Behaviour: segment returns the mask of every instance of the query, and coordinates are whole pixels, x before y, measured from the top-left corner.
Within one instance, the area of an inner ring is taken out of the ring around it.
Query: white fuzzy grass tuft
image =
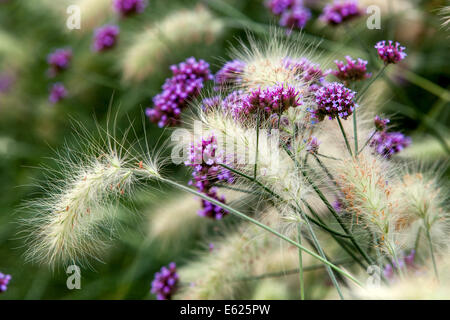
[[[124,141],[119,142],[106,131],[106,138],[96,143],[86,129],[81,127],[78,143],[82,146],[87,147],[87,151],[80,151],[67,147],[64,152],[57,154],[58,169],[47,171],[48,187],[42,187],[45,197],[33,200],[23,206],[23,210],[30,214],[31,218],[24,220],[27,230],[28,249],[26,253],[26,259],[41,263],[45,263],[54,266],[59,264],[66,265],[70,263],[88,263],[89,258],[96,258],[106,247],[106,239],[112,236],[118,201],[121,197],[129,196],[136,184],[143,178],[147,179],[159,177],[158,169],[153,161],[147,160],[142,156],[136,159],[131,153],[132,148],[126,149],[123,145]],[[122,136],[125,141],[127,132]]]
[[[132,41],[131,45],[124,53],[121,62],[124,81],[140,82],[150,76],[156,67],[164,61],[166,55],[172,50],[186,46],[193,46],[206,43],[212,43],[220,34],[223,28],[223,24],[219,19],[215,17],[203,6],[198,6],[194,9],[182,9],[170,14],[162,20],[136,36]]]

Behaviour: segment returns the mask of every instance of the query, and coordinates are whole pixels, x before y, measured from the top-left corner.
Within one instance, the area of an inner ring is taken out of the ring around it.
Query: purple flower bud
[[[49,97],[49,101],[53,104],[55,104],[66,97],[67,95],[68,94],[66,89],[62,83],[55,83],[51,88]]]
[[[120,14],[122,16],[127,16],[143,12],[147,5],[147,1],[145,0],[114,0],[113,5],[114,10]]]
[[[104,25],[104,26],[97,28],[94,33],[93,50],[97,52],[102,52],[108,50],[112,48],[116,45],[117,39],[119,35],[119,27],[115,25]]]
[[[368,62],[359,58],[357,60],[353,60],[350,56],[346,56],[347,65],[344,64],[344,62],[336,60],[335,62],[337,66],[338,70],[332,71],[332,74],[345,83],[348,84],[353,81],[358,81],[366,79],[371,77],[371,73],[368,73],[366,67]]]
[[[374,119],[374,123],[377,130],[378,131],[385,131],[387,128],[387,124],[391,121],[388,119],[383,119],[376,115]]]
[[[388,44],[386,44],[386,41],[380,41],[374,46],[377,50],[379,57],[383,60],[386,65],[389,64],[395,64],[399,62],[404,59],[407,55],[405,52],[403,52],[406,48],[401,46],[398,42],[393,43],[393,41],[388,41]]]
[[[49,65],[48,74],[50,77],[54,77],[60,72],[68,68],[69,65],[72,58],[72,50],[70,49],[58,49],[53,52],[49,54],[47,58],[47,62]]]
[[[312,135],[307,143],[306,150],[309,152],[313,154],[317,154],[319,147],[320,143],[316,137]]]
[[[311,16],[311,12],[308,8],[301,6],[297,6],[290,10],[284,11],[281,17],[279,22],[282,27],[286,27],[291,29],[298,28],[296,29],[301,29],[305,27],[306,23],[310,20]],[[290,31],[287,32],[290,33]]]
[[[324,7],[322,15],[320,17],[321,20],[331,25],[338,25],[363,15],[363,11],[358,7],[357,1],[353,0],[336,0],[331,4],[329,4]]]

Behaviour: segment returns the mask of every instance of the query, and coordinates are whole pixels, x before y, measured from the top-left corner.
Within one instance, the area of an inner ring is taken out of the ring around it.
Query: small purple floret
[[[383,60],[386,65],[389,64],[395,64],[399,62],[404,59],[407,55],[404,51],[406,48],[400,45],[400,43],[398,42],[392,43],[394,42],[389,40],[387,44],[386,41],[380,41],[374,46],[377,50],[379,57]]]
[[[97,52],[102,52],[108,50],[112,48],[116,45],[119,34],[119,27],[115,25],[104,25],[104,26],[97,28],[94,33],[93,50]]]
[[[12,278],[11,275],[5,274],[4,274],[0,272],[0,293],[5,292],[9,283]]]
[[[151,285],[151,293],[155,294],[158,300],[170,300],[173,294],[176,292],[179,279],[179,277],[176,271],[176,265],[173,261],[168,267],[162,267],[160,271],[156,273]]]
[[[48,74],[50,77],[54,77],[60,72],[68,68],[69,65],[72,58],[72,50],[70,49],[58,49],[53,52],[49,54],[47,58],[47,62],[49,65]]]
[[[66,89],[63,84],[59,83],[54,83],[50,91],[49,100],[52,104],[56,104],[57,103],[66,97],[68,93]]]

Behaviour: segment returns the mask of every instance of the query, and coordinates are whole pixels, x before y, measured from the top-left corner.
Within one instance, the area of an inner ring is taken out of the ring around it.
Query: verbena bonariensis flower
[[[290,10],[286,10],[282,15],[280,19],[279,24],[283,27],[291,28],[292,29],[296,28],[301,29],[305,27],[306,23],[310,20],[311,16],[311,11],[307,8],[303,6],[297,6]]]
[[[72,50],[70,49],[58,49],[48,55],[47,59],[47,63],[49,64],[48,74],[51,78],[52,77],[56,76],[60,71],[67,69],[69,65],[72,58]]]
[[[163,91],[153,98],[154,108],[146,108],[146,114],[152,122],[157,123],[159,127],[168,126],[173,126],[179,124],[181,117],[181,111],[187,106],[190,101],[198,95],[203,87],[205,81],[213,79],[209,69],[209,64],[202,60],[196,61],[195,57],[189,57],[186,61],[176,65],[172,65],[171,68],[173,75],[171,78],[167,79],[162,87]]]
[[[281,16],[279,22],[280,26],[286,27],[291,29],[296,28],[300,29],[303,28],[311,17],[311,11],[303,5],[303,0],[271,0],[266,2],[266,5],[271,11],[274,15]]]
[[[99,52],[105,51],[112,48],[116,45],[117,39],[119,35],[119,27],[115,25],[104,25],[104,26],[97,28],[94,33],[93,48],[94,51]]]
[[[113,5],[114,8],[116,12],[117,12],[122,16],[128,16],[136,13],[140,13],[143,12],[147,5],[147,1],[145,0],[114,0]]]
[[[347,84],[353,81],[358,81],[366,79],[371,77],[371,73],[367,73],[367,64],[368,62],[359,58],[357,60],[353,60],[349,55],[345,57],[347,64],[342,61],[335,60],[335,65],[336,63],[338,69],[330,72],[340,80]]]
[[[283,62],[286,68],[293,71],[297,76],[301,80],[310,84],[309,90],[314,93],[319,88],[325,83],[325,78],[329,73],[331,71],[323,71],[320,66],[320,65],[312,62],[306,58],[304,58],[297,60],[289,58],[285,58]]]
[[[370,144],[374,149],[377,153],[389,159],[393,155],[401,151],[407,147],[411,144],[411,138],[406,136],[399,132],[392,132],[380,131],[375,133],[372,139]]]
[[[395,44],[390,39],[387,44],[384,40],[379,42],[374,46],[377,50],[379,57],[383,60],[385,64],[395,64],[404,59],[407,55],[404,51],[406,48],[402,46],[401,46],[399,42],[395,42]]]
[[[387,124],[391,121],[388,119],[383,119],[377,115],[376,115],[374,119],[374,124],[376,128],[377,131],[385,131],[387,128]]]
[[[226,162],[225,155],[218,150],[217,140],[214,134],[212,134],[207,137],[203,137],[198,143],[193,143],[190,147],[188,160],[185,163],[185,165],[193,168],[192,179],[188,184],[196,186],[197,190],[225,204],[225,198],[217,196],[217,188],[213,185],[220,181],[231,183],[235,180],[234,179],[230,171],[220,166],[220,163]],[[222,208],[202,199],[202,208],[199,212],[199,215],[216,219],[220,219],[228,213]]]
[[[325,85],[325,86],[318,89],[315,94],[316,98],[317,109],[311,111],[313,117],[319,121],[323,121],[326,116],[331,119],[339,117],[345,120],[350,116],[358,105],[355,103],[354,98],[357,93],[347,88],[341,83],[334,82]]]
[[[55,83],[51,88],[49,97],[49,101],[53,104],[55,104],[66,97],[68,93],[66,89],[62,83]]]
[[[12,277],[10,275],[4,274],[0,272],[0,293],[5,292],[7,289],[7,287]]]
[[[258,114],[266,118],[273,114],[281,114],[290,107],[296,107],[301,105],[301,94],[292,86],[280,84],[264,89],[257,89],[250,92],[244,100],[240,110],[235,111],[241,114],[239,115],[246,116]]]
[[[322,15],[321,14],[320,19],[329,24],[333,25],[337,25],[348,21],[352,19],[360,16],[364,13],[362,11],[358,6],[357,1],[353,0],[336,0],[331,4],[329,4],[324,7]]]
[[[240,79],[240,75],[244,69],[246,65],[245,63],[239,60],[233,60],[226,63],[216,74],[214,80],[216,85],[215,90],[225,89],[234,84],[239,83]]]
[[[307,141],[306,148],[307,151],[313,154],[317,154],[319,148],[320,142],[315,136],[311,136],[309,140]]]
[[[158,300],[170,300],[172,296],[176,291],[179,278],[176,268],[176,264],[173,262],[167,267],[163,266],[160,271],[156,273],[151,285],[151,293],[155,294]]]
[[[384,275],[387,279],[392,280],[394,279],[394,274],[395,270],[399,270],[399,269],[407,271],[415,270],[416,269],[416,265],[414,264],[415,256],[415,250],[413,249],[408,255],[400,257],[397,261],[393,261],[392,264],[387,264],[384,269],[383,272]]]
[[[9,92],[14,84],[16,77],[15,79],[15,75],[9,72],[0,72],[0,93],[5,93]]]

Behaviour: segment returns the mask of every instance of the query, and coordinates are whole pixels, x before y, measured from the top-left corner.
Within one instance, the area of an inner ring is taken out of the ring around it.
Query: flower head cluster
[[[294,28],[302,29],[304,27],[311,17],[311,11],[305,7],[302,0],[270,0],[266,2],[266,6],[270,9],[273,14],[280,17],[279,23],[281,26],[293,29]]]
[[[322,122],[326,116],[331,119],[339,117],[345,120],[351,115],[357,106],[354,100],[356,92],[353,91],[347,88],[341,83],[334,82],[325,85],[325,86],[318,89],[315,94],[316,98],[317,109],[311,111],[314,118]]]
[[[329,24],[334,25],[338,25],[344,22],[346,22],[352,19],[360,16],[363,14],[362,10],[358,6],[357,1],[353,0],[336,0],[331,4],[329,4],[324,7],[322,15],[321,14],[320,19]]]
[[[185,163],[185,165],[193,168],[192,179],[189,183],[197,188],[197,190],[225,204],[225,198],[217,196],[217,188],[213,185],[220,181],[231,183],[235,180],[234,179],[230,171],[220,166],[219,160],[225,156],[218,150],[217,139],[213,133],[208,137],[204,137],[197,143],[193,143],[190,147],[188,160]],[[199,215],[216,219],[220,219],[228,213],[221,208],[202,199],[202,208],[199,212]]]
[[[374,124],[375,126],[377,131],[385,131],[387,128],[387,124],[391,121],[387,118],[383,119],[377,115],[376,115],[374,119]]]
[[[386,41],[381,41],[376,44],[375,47],[377,50],[379,57],[383,60],[385,64],[395,64],[399,62],[404,59],[407,55],[404,51],[406,48],[400,45],[399,41],[394,43],[390,39],[387,44]]]
[[[94,33],[93,48],[94,51],[99,52],[105,51],[114,47],[117,41],[119,34],[119,27],[115,25],[104,25],[104,26],[97,28]]]
[[[49,65],[48,74],[50,77],[54,77],[61,71],[67,69],[69,65],[72,58],[72,50],[70,49],[58,49],[53,52],[49,54],[47,58],[47,62]]]
[[[336,60],[335,63],[337,66],[338,70],[334,70],[330,72],[340,80],[347,84],[354,81],[358,81],[366,79],[371,77],[371,73],[367,73],[367,64],[368,62],[359,58],[357,60],[353,60],[350,56],[346,56],[347,66],[344,62]]]
[[[156,294],[158,300],[170,300],[172,296],[175,292],[177,288],[179,277],[176,271],[176,264],[172,262],[168,267],[163,266],[160,271],[156,273],[151,285],[151,293]]]
[[[241,109],[236,111],[242,116],[247,116],[259,113],[264,116],[268,117],[273,114],[280,114],[291,107],[296,107],[301,105],[301,94],[292,86],[280,84],[282,85],[277,85],[263,89],[260,88],[256,90],[251,91],[244,100]]]
[[[12,277],[10,275],[4,274],[0,272],[0,293],[5,292],[7,289],[7,287]]]
[[[374,135],[371,141],[371,145],[377,153],[389,159],[393,155],[401,151],[407,147],[411,144],[411,138],[406,136],[399,132],[378,131]]]
[[[383,272],[384,275],[387,279],[392,281],[394,277],[394,274],[395,270],[400,270],[398,269],[406,270],[410,271],[416,269],[416,265],[414,264],[415,256],[415,251],[414,249],[407,255],[399,258],[398,261],[393,261],[392,264],[387,264],[384,269]]]
[[[231,85],[238,83],[240,80],[240,75],[244,69],[246,65],[245,63],[239,60],[233,60],[226,63],[216,74],[214,80],[216,85],[215,90],[224,89]]]
[[[145,0],[114,0],[113,4],[114,10],[120,14],[122,16],[128,16],[134,14],[143,12],[147,5],[147,1]]]
[[[54,83],[50,90],[49,101],[53,104],[55,104],[66,97],[68,93],[66,89],[62,83]]]
[[[157,123],[159,127],[176,125],[180,122],[181,116],[181,112],[188,104],[190,100],[198,95],[203,87],[204,81],[213,79],[209,69],[209,64],[202,60],[197,61],[193,56],[178,65],[171,66],[173,76],[167,80],[162,87],[163,92],[157,95],[153,98],[154,108],[146,108],[146,114],[152,122]]]
[[[302,81],[310,83],[309,91],[314,92],[325,84],[325,77],[328,75],[330,71],[323,71],[320,66],[320,65],[312,62],[306,58],[298,60],[287,58],[283,60],[286,68],[293,71]]]
[[[313,154],[317,154],[319,148],[320,142],[315,136],[311,136],[309,140],[307,141],[306,150],[311,153]]]
[[[0,93],[7,93],[12,87],[13,86],[16,79],[14,75],[14,74],[7,72],[0,72]]]

